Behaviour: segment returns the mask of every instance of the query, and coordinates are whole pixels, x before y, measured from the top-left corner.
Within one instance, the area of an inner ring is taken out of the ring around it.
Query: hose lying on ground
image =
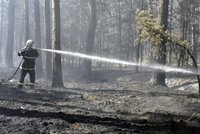
[[[22,59],[18,66],[16,70],[12,76],[5,80],[0,81],[2,82],[8,82],[10,80],[15,76],[19,69],[23,61],[23,59]]]

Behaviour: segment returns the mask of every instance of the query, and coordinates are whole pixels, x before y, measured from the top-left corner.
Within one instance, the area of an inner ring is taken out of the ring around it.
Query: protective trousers
[[[23,86],[24,80],[27,74],[28,73],[29,73],[30,79],[31,84],[34,85],[35,81],[35,70],[27,70],[21,69],[21,73],[19,83],[19,85]]]

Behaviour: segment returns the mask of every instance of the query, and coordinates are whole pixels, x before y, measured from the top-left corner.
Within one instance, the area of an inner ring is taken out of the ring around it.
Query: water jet
[[[200,74],[200,72],[189,70],[191,69],[186,69],[173,67],[159,64],[142,64],[134,62],[130,62],[122,60],[107,58],[98,56],[88,55],[80,53],[70,51],[54,50],[50,49],[34,48],[42,51],[43,51],[55,53],[66,55],[68,55],[76,57],[89,59],[94,60],[105,62],[111,63],[124,65],[135,66],[143,67],[157,70],[161,70],[167,72],[177,72],[187,74],[193,74],[195,75]]]

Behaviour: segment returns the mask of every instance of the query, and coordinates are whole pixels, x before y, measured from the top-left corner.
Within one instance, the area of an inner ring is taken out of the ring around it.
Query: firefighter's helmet
[[[27,40],[26,45],[27,50],[28,49],[33,47],[34,41],[32,40]]]

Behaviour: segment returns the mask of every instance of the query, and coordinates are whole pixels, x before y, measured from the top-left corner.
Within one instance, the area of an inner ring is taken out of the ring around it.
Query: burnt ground
[[[90,80],[81,80],[77,72],[69,71],[64,75],[65,88],[51,88],[51,82],[42,79],[38,80],[35,89],[30,89],[27,84],[23,89],[17,89],[17,80],[19,76],[16,76],[13,80],[6,83],[1,83],[0,88],[0,133],[5,134],[11,133],[20,134],[49,134],[85,133],[116,134],[130,133],[141,134],[166,134],[170,133],[193,134],[198,134],[200,131],[200,97],[198,93],[198,86],[195,77],[182,75],[183,76],[172,75],[168,76],[167,81],[168,87],[154,86],[148,83],[151,77],[151,73],[135,73],[132,71],[106,70],[95,70],[93,73],[93,78]],[[15,69],[10,69],[0,68],[0,79],[6,79],[13,73]],[[28,83],[28,78],[25,82]]]

